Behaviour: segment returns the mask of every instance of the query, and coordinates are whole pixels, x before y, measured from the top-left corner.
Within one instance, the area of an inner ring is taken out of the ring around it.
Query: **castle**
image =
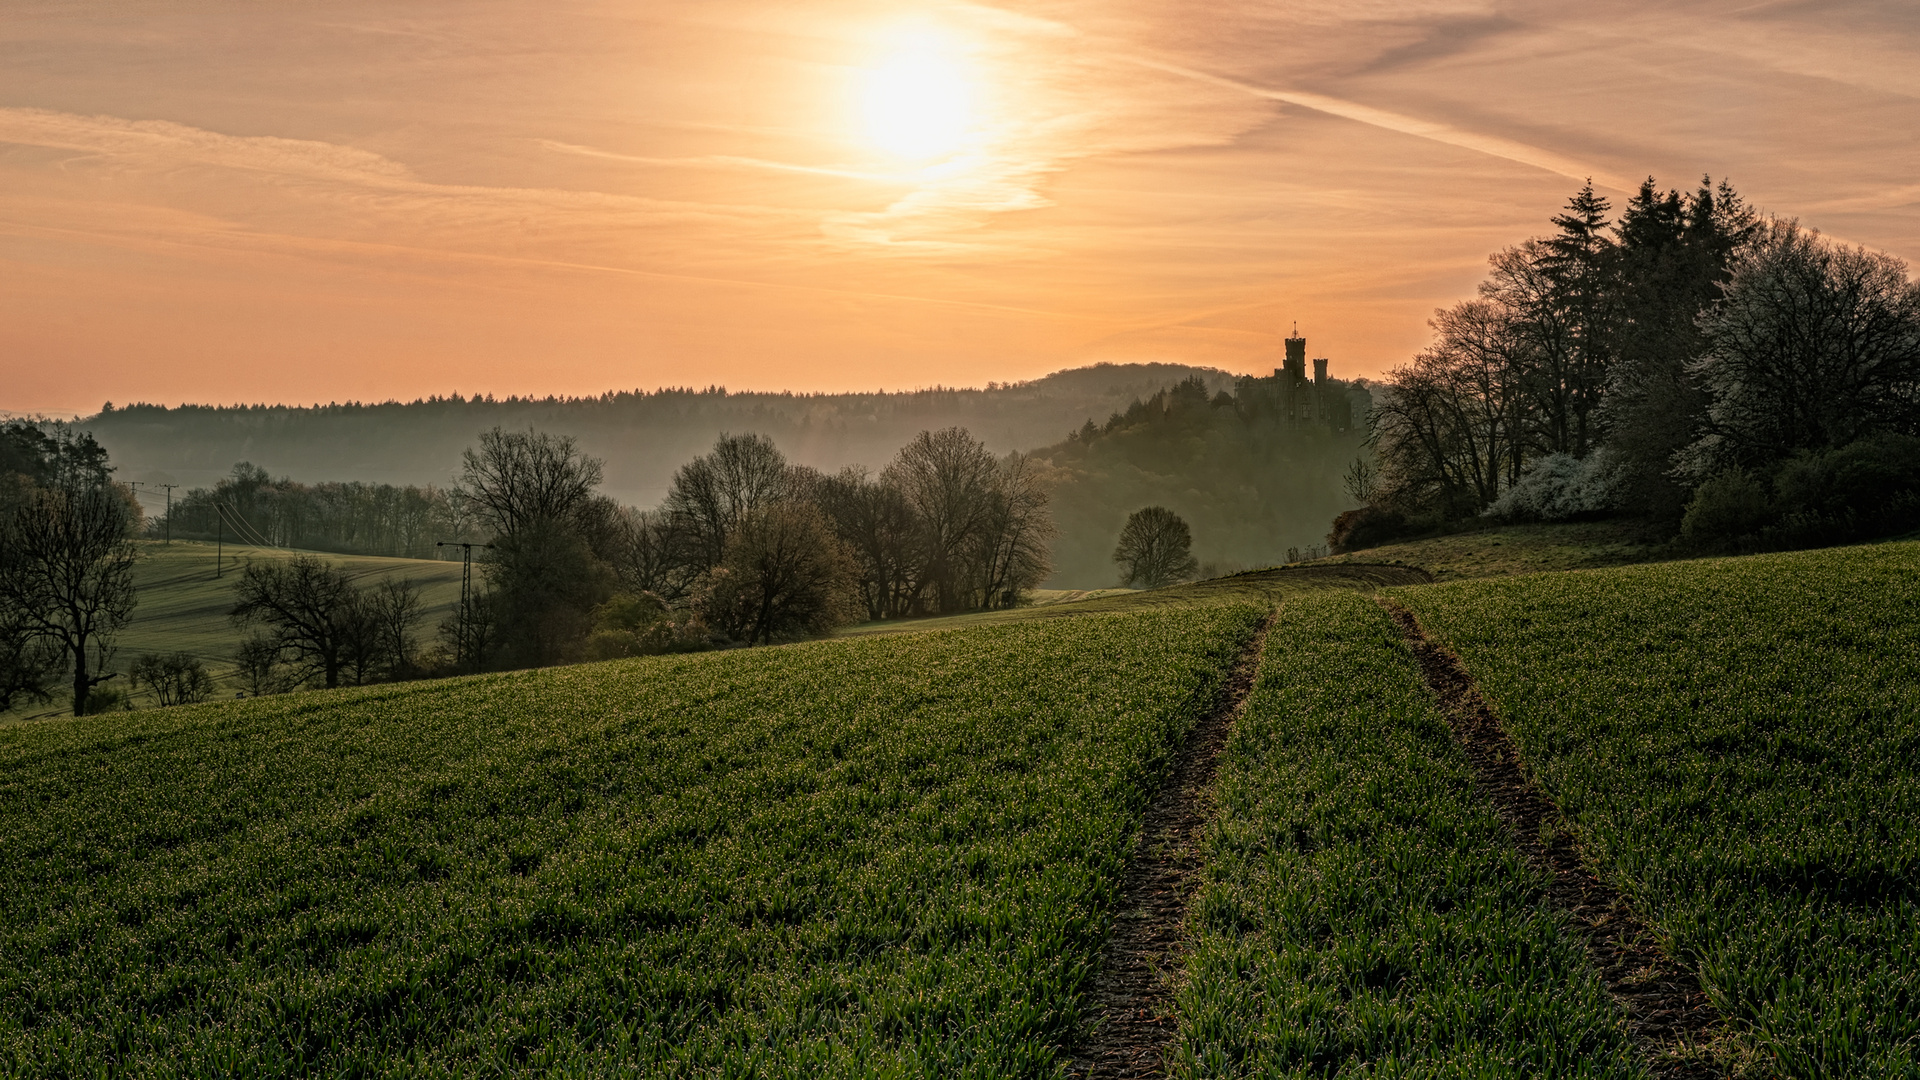
[[[1272,378],[1247,379],[1242,392],[1243,398],[1257,397],[1265,408],[1273,410],[1280,422],[1289,426],[1323,425],[1335,431],[1346,431],[1353,427],[1356,414],[1355,395],[1367,395],[1365,390],[1329,377],[1327,358],[1314,358],[1312,379],[1307,376],[1306,338],[1297,335],[1297,328],[1295,334],[1286,338],[1283,366],[1275,369]],[[1368,395],[1365,401],[1358,403],[1358,415],[1363,416],[1371,399]]]

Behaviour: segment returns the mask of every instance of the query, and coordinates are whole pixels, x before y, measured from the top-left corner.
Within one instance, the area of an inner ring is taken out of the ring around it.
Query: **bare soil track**
[[[1653,1077],[1683,1080],[1723,1077],[1728,1071],[1716,1064],[1712,1046],[1724,1032],[1694,973],[1668,957],[1621,892],[1588,870],[1557,806],[1524,774],[1516,747],[1453,652],[1428,640],[1412,612],[1390,601],[1382,600],[1419,662],[1426,682],[1440,699],[1454,733],[1464,747],[1479,788],[1488,796],[1527,863],[1549,875],[1547,902],[1564,914],[1584,939],[1591,960],[1626,1019],[1629,1038]]]
[[[1143,826],[1122,881],[1117,915],[1094,983],[1095,1015],[1076,1050],[1068,1075],[1087,1080],[1164,1076],[1166,1050],[1176,1029],[1167,974],[1179,965],[1192,874],[1199,866],[1194,847],[1195,834],[1213,814],[1210,794],[1220,754],[1235,720],[1244,710],[1274,616],[1271,612],[1260,624],[1220,687],[1214,705],[1189,734],[1171,775],[1147,809]]]

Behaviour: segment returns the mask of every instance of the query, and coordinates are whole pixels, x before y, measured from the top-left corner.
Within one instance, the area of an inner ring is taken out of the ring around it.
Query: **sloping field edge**
[[[1114,927],[1104,948],[1092,991],[1092,1018],[1076,1049],[1067,1075],[1085,1080],[1165,1076],[1167,1051],[1178,1029],[1165,973],[1179,968],[1192,875],[1198,866],[1193,839],[1212,814],[1211,791],[1220,756],[1236,719],[1244,712],[1277,610],[1267,613],[1221,684],[1213,707],[1193,726],[1170,776],[1150,804],[1121,882]]]
[[[1652,932],[1621,892],[1589,871],[1557,805],[1525,775],[1516,746],[1455,654],[1428,639],[1413,612],[1383,597],[1379,601],[1398,626],[1465,751],[1479,787],[1486,794],[1528,865],[1548,875],[1547,903],[1565,915],[1584,940],[1589,957],[1626,1020],[1628,1037],[1652,1076],[1666,1080],[1709,1080],[1727,1075],[1714,1045],[1724,1041],[1725,1028],[1694,973],[1665,954]]]

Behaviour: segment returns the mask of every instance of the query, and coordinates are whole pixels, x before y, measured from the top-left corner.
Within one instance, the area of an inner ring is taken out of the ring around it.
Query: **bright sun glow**
[[[868,139],[881,150],[904,159],[923,160],[954,154],[964,146],[973,117],[973,97],[967,74],[950,42],[936,32],[922,31],[900,37],[891,56],[867,74],[862,100]]]

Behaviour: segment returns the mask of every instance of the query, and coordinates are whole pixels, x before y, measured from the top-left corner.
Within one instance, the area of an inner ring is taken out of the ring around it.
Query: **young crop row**
[[[1638,1077],[1616,1012],[1577,939],[1543,903],[1544,882],[1515,852],[1489,802],[1474,790],[1468,766],[1391,621],[1370,598],[1330,592],[1296,599],[1283,608],[1270,634],[1258,681],[1224,752],[1217,780],[1217,817],[1203,842],[1204,871],[1189,913],[1190,955],[1178,995],[1178,1077],[1470,1076],[1475,1077]]]
[[[639,661],[295,696],[0,730],[0,896],[0,1073],[66,1075],[115,1070],[154,1076],[568,1072],[580,1074],[1001,1077],[1052,1073],[1079,1012],[1146,794],[1262,614],[1254,605],[1226,605]]]
[[[1600,870],[1631,896],[1682,961],[1697,969],[1709,996],[1756,1056],[1755,1071],[1793,1077],[1920,1077],[1920,621],[1920,544],[1890,545],[1458,584],[1399,593],[1433,635],[1455,647],[1515,736],[1524,758],[1567,814]]]

